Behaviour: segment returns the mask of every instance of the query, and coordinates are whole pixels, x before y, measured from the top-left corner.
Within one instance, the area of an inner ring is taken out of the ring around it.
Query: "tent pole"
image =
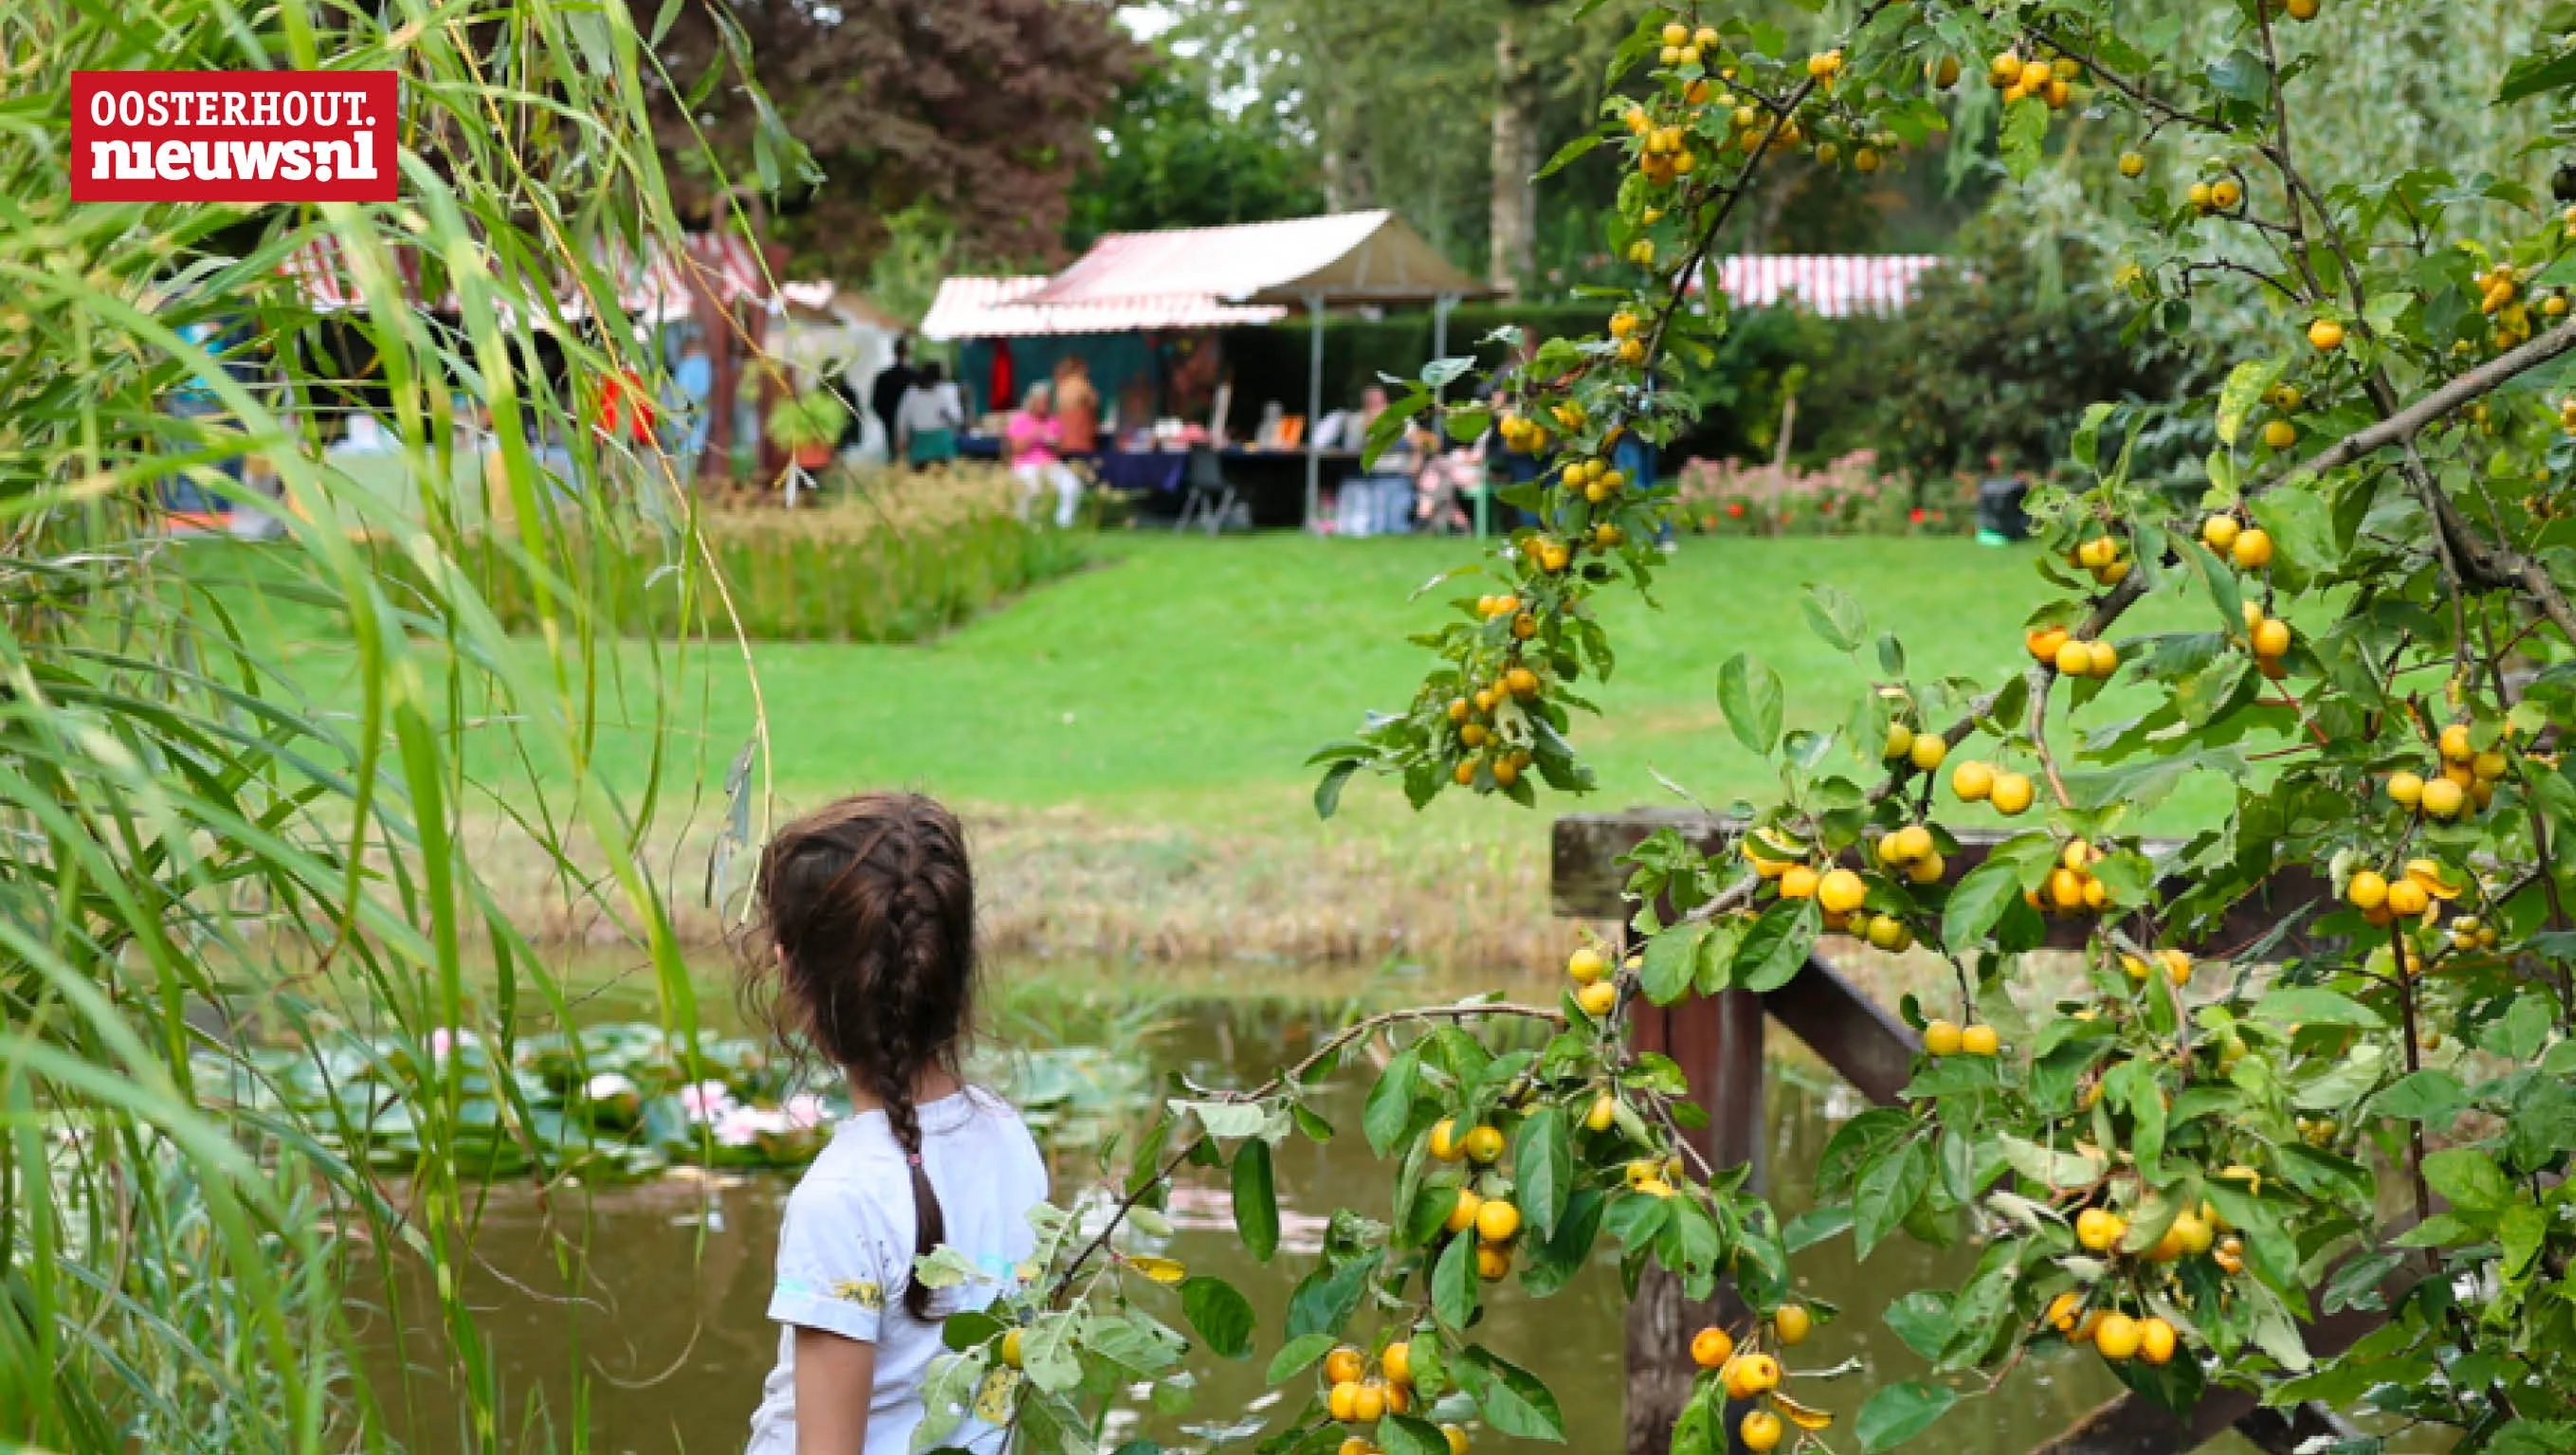
[[[1305,295],[1310,317],[1309,408],[1305,436],[1307,460],[1305,502],[1305,528],[1311,533],[1320,533],[1322,528],[1320,513],[1320,460],[1318,440],[1323,382],[1325,303],[1323,292],[1311,291]]]
[[[1449,314],[1459,300],[1456,294],[1440,294],[1435,297],[1433,305],[1433,355],[1435,360],[1447,357],[1448,349],[1448,326]],[[1445,399],[1445,385],[1435,392]]]

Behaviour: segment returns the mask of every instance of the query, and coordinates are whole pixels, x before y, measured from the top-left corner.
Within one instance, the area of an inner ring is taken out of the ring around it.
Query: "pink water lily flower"
[[[684,1114],[693,1124],[714,1120],[735,1107],[730,1089],[721,1080],[709,1079],[696,1084],[680,1088],[678,1094]]]

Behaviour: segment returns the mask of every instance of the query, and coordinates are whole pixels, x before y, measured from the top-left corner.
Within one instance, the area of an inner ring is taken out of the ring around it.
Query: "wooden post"
[[[729,312],[702,279],[692,289],[692,305],[710,364],[710,387],[707,401],[708,427],[697,470],[700,481],[720,483],[730,480],[735,410],[739,379],[736,358],[737,341]]]
[[[1630,1014],[1635,1048],[1670,1055],[1690,1077],[1693,1094],[1709,1113],[1709,1125],[1683,1134],[1715,1170],[1749,1164],[1749,1187],[1758,1191],[1763,1183],[1761,1156],[1765,1135],[1762,1049],[1764,1014],[1760,997],[1748,991],[1727,991],[1714,998],[1693,997],[1666,1008],[1639,1003]],[[1625,1319],[1627,1387],[1626,1448],[1630,1455],[1662,1455],[1670,1448],[1672,1428],[1688,1399],[1696,1370],[1688,1352],[1692,1334],[1713,1322],[1739,1327],[1749,1312],[1728,1280],[1721,1280],[1711,1301],[1685,1300],[1678,1278],[1652,1265],[1642,1275]]]

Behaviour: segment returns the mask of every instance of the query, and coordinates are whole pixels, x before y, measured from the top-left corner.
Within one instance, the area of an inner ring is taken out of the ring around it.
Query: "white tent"
[[[1445,352],[1447,312],[1462,298],[1491,296],[1496,290],[1453,265],[1391,211],[1375,210],[1277,222],[1103,236],[1090,251],[1044,286],[1015,301],[1019,305],[1078,306],[1177,295],[1200,295],[1229,305],[1304,304],[1311,318],[1306,517],[1311,530],[1317,521],[1320,468],[1315,426],[1322,412],[1323,314],[1334,305],[1431,304],[1435,315],[1435,352]]]
[[[1284,316],[1286,310],[1276,305],[1226,305],[1207,295],[1174,293],[1053,307],[1024,301],[1055,281],[1046,275],[985,276],[953,275],[943,280],[919,330],[924,337],[937,340],[1037,337],[1195,329],[1268,324]]]

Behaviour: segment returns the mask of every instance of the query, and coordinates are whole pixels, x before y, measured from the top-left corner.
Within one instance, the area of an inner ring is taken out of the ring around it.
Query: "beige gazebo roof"
[[[1418,303],[1491,296],[1496,290],[1452,264],[1391,211],[1377,210],[1274,222],[1103,236],[1083,257],[1020,303],[1066,305],[1170,295],[1199,295],[1239,304],[1292,304],[1320,299],[1325,305]]]

